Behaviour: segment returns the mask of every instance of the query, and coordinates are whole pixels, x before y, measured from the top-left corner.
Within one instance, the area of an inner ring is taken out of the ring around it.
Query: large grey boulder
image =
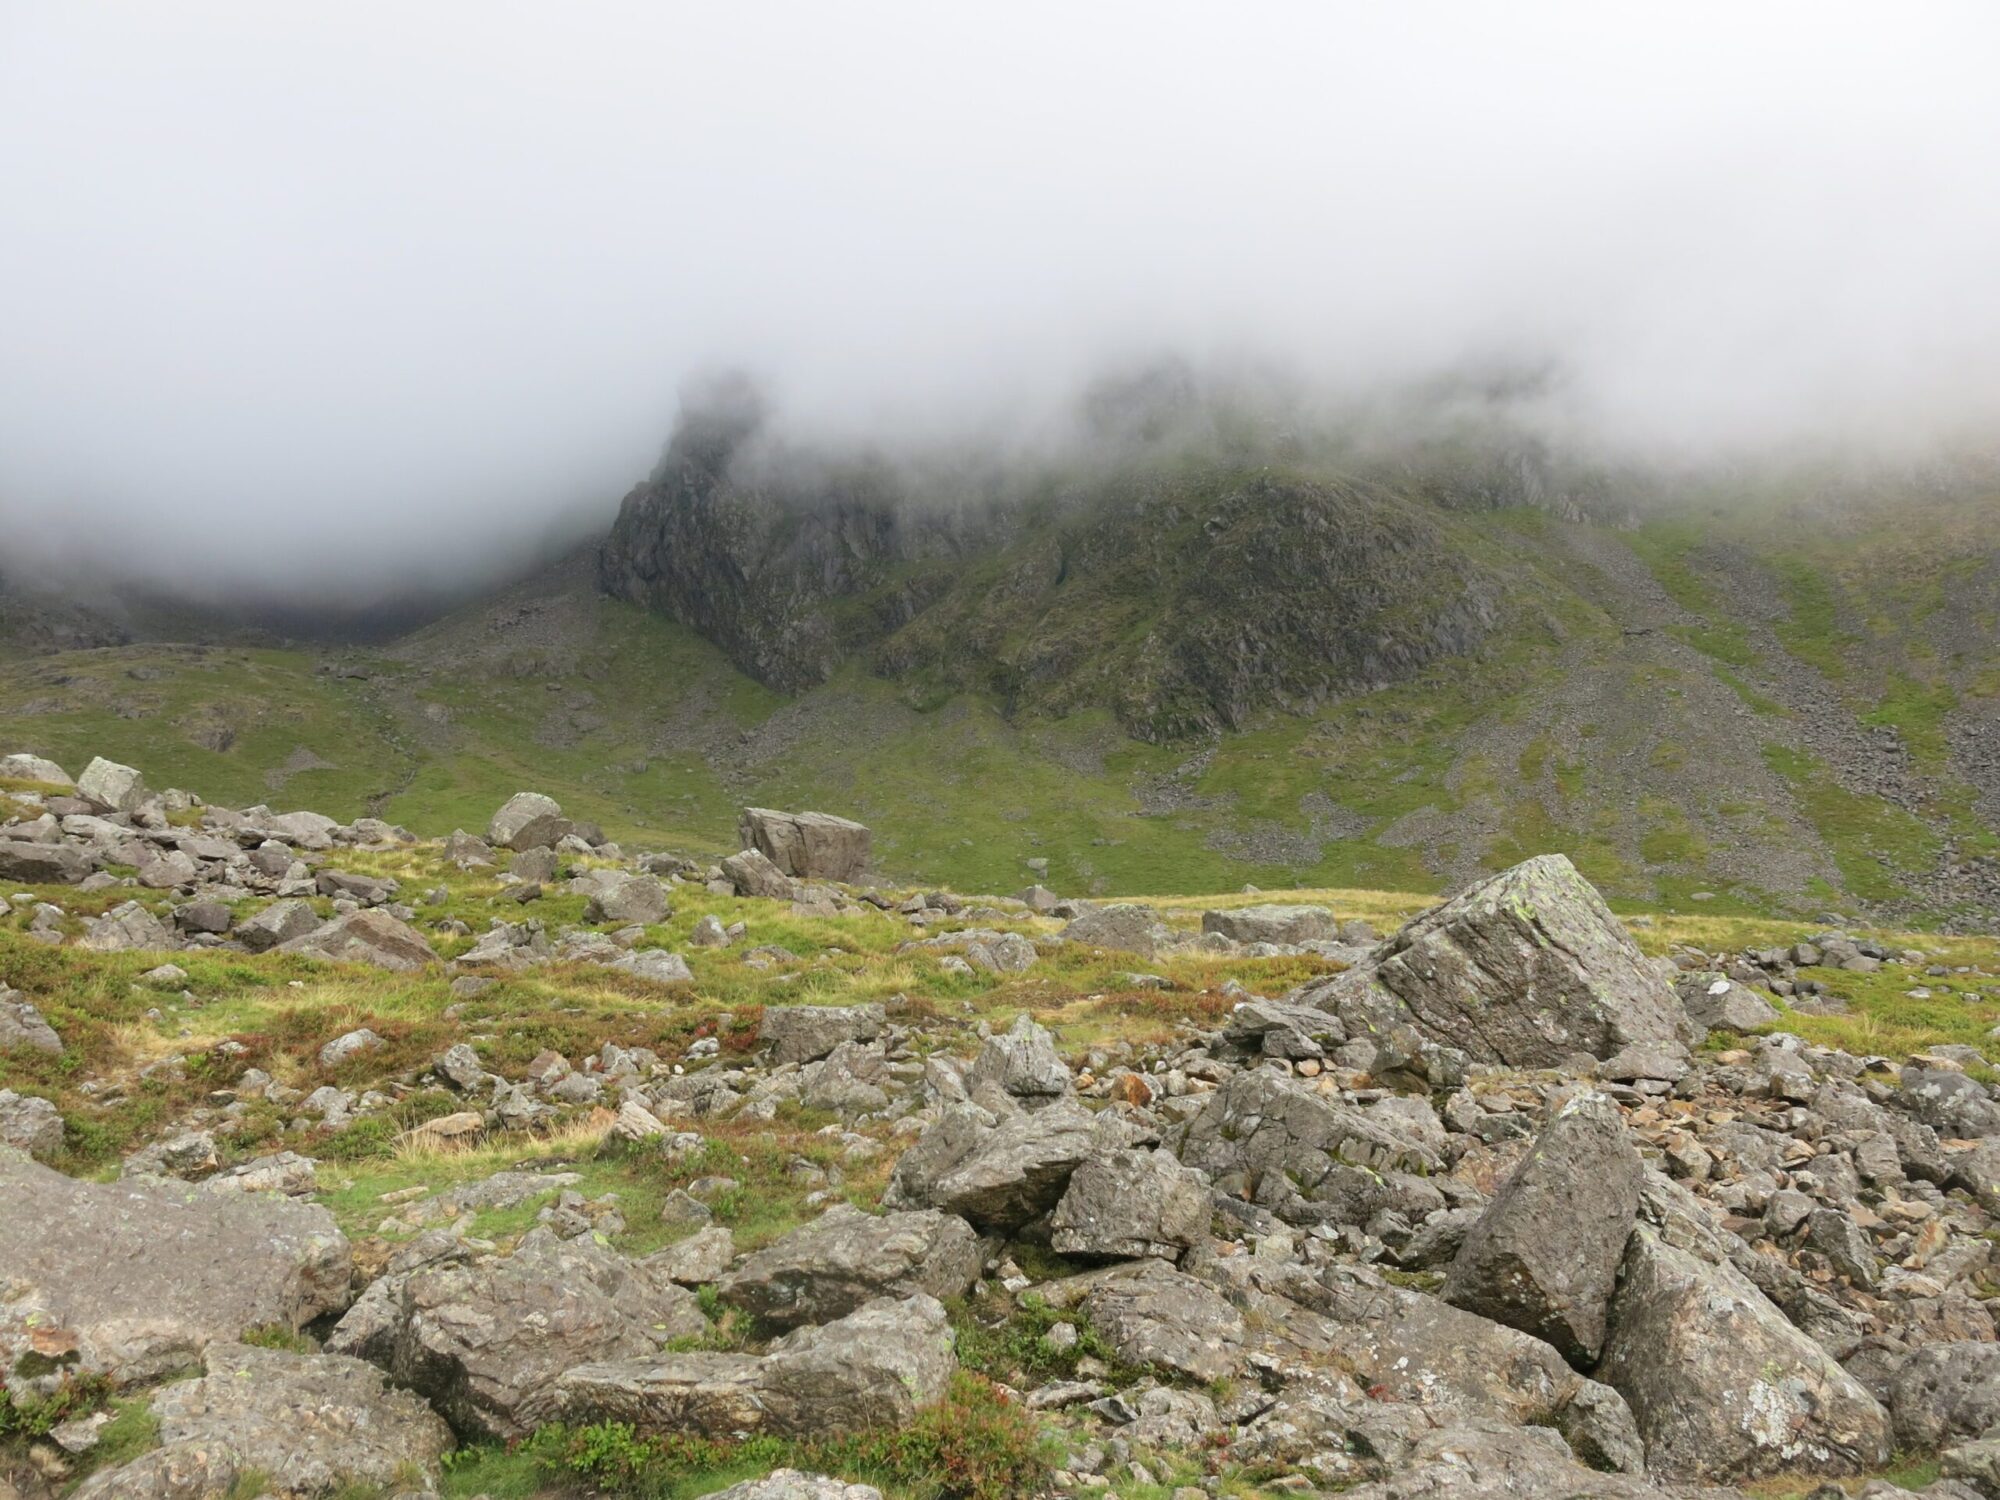
[[[0,1089],[0,1146],[9,1147],[38,1160],[50,1160],[61,1150],[64,1142],[64,1122],[56,1106],[49,1100],[32,1096],[24,1096],[10,1089]]]
[[[364,963],[393,972],[414,972],[439,960],[427,940],[413,928],[382,909],[364,909],[340,916],[304,935],[279,944],[280,950],[337,961]]]
[[[622,925],[659,923],[667,919],[671,909],[665,886],[655,876],[626,874],[621,872],[602,872],[602,876],[586,907],[585,921]]]
[[[1126,1149],[1084,1162],[1074,1173],[1050,1221],[1052,1248],[1060,1254],[1109,1259],[1159,1258],[1174,1261],[1192,1247],[1207,1242],[1211,1216],[1210,1193],[1198,1174],[1180,1164],[1168,1151]]]
[[[1594,1364],[1602,1347],[1609,1304],[1638,1209],[1644,1165],[1616,1106],[1600,1094],[1581,1094],[1560,1108],[1542,1131],[1531,1150],[1468,1233],[1442,1288],[1448,1302],[1548,1341],[1575,1364]]]
[[[56,763],[43,757],[25,753],[15,753],[0,757],[0,777],[30,781],[65,789],[73,789],[75,784],[71,777]]]
[[[1778,1022],[1782,1013],[1761,995],[1718,971],[1698,970],[1681,973],[1674,986],[1693,1026],[1703,1034],[1717,1030],[1744,1033]]]
[[[1257,905],[1223,910],[1212,910],[1202,913],[1202,932],[1220,935],[1241,943],[1297,944],[1312,941],[1338,941],[1340,934],[1340,921],[1329,908],[1313,905]]]
[[[152,795],[137,769],[95,756],[76,781],[77,795],[107,812],[128,813],[136,811]]]
[[[1172,931],[1152,908],[1134,904],[1114,904],[1087,910],[1069,922],[1061,934],[1065,940],[1097,948],[1132,953],[1150,959],[1175,940]]]
[[[1476,1061],[1522,1067],[1554,1066],[1580,1051],[1604,1059],[1635,1043],[1687,1045],[1696,1038],[1681,1003],[1658,967],[1644,956],[1592,886],[1560,855],[1545,855],[1488,878],[1418,917],[1353,968],[1287,997],[1336,1013],[1352,1035],[1408,1022],[1433,1041],[1461,1049]]]
[[[832,1324],[801,1327],[773,1344],[764,1359],[760,1379],[767,1427],[781,1433],[799,1435],[903,1426],[922,1408],[942,1398],[957,1367],[953,1331],[941,1303],[920,1292],[903,1299],[876,1299]]]
[[[988,1088],[1032,1108],[1067,1096],[1072,1090],[1070,1071],[1056,1051],[1050,1033],[1023,1012],[1005,1034],[987,1038],[966,1077],[967,1088],[977,1097]]]
[[[963,1217],[981,1228],[1016,1230],[1057,1205],[1074,1171],[1085,1161],[1128,1143],[1115,1118],[1094,1116],[1072,1101],[1061,1101],[1043,1110],[998,1118],[972,1103],[950,1106],[898,1160],[883,1198],[884,1207],[901,1209],[933,1207]]]
[[[769,1006],[762,1012],[758,1041],[769,1048],[772,1065],[809,1063],[825,1057],[844,1042],[873,1040],[886,1028],[886,1016],[880,1005],[843,1007],[809,1006]]]
[[[86,950],[103,952],[171,950],[180,948],[179,940],[153,913],[136,901],[126,901],[87,922],[77,945]]]
[[[739,816],[738,841],[743,848],[759,851],[782,873],[801,879],[852,883],[864,877],[871,853],[871,833],[863,824],[815,811],[796,814],[758,808],[744,808]]]
[[[814,1221],[748,1257],[738,1269],[720,1280],[717,1289],[723,1301],[748,1311],[761,1321],[783,1327],[832,1322],[881,1296],[904,1297],[921,1292],[940,1299],[962,1296],[980,1275],[984,1254],[978,1235],[964,1219],[930,1209],[873,1215],[839,1203]]]
[[[87,877],[95,867],[92,858],[80,848],[66,843],[49,843],[12,839],[0,839],[0,881],[23,884],[75,884]]]
[[[1489,1418],[1472,1418],[1424,1431],[1407,1452],[1399,1453],[1392,1477],[1341,1490],[1342,1500],[1743,1500],[1738,1491],[1658,1485],[1642,1475],[1601,1472],[1578,1461],[1558,1433],[1544,1426],[1519,1426]]]
[[[798,896],[798,887],[795,881],[781,870],[760,850],[746,849],[721,860],[720,866],[723,876],[731,882],[739,896],[743,896],[790,901]]]
[[[544,1227],[528,1233],[511,1257],[469,1265],[449,1264],[418,1268],[349,1313],[326,1342],[328,1350],[367,1358],[431,1401],[461,1435],[508,1441],[524,1436],[542,1419],[539,1404],[558,1375],[580,1364],[652,1354],[674,1338],[696,1334],[708,1326],[693,1294],[656,1271],[628,1260],[587,1237],[564,1241]]]
[[[186,1363],[213,1342],[235,1339],[248,1329],[274,1324],[292,1330],[347,1305],[351,1267],[350,1247],[325,1208],[282,1199],[206,1192],[192,1185],[137,1178],[106,1184],[78,1181],[0,1149],[0,1367],[14,1373],[31,1353],[81,1372],[102,1372],[122,1381],[152,1379]]]
[[[1979,1437],[2000,1424],[2000,1343],[1960,1341],[1919,1347],[1896,1369],[1887,1394],[1896,1442],[1903,1451],[1929,1453],[1962,1439]]]
[[[1200,1112],[1171,1140],[1182,1163],[1205,1173],[1217,1189],[1250,1199],[1293,1223],[1365,1223],[1382,1209],[1443,1208],[1442,1196],[1422,1178],[1443,1168],[1439,1141],[1411,1125],[1407,1115],[1363,1107],[1320,1092],[1267,1068],[1240,1072],[1212,1094]]]
[[[93,1475],[76,1494],[106,1500],[174,1500],[190,1494],[228,1494],[240,1480],[260,1476],[266,1493],[288,1496],[325,1496],[364,1486],[401,1493],[419,1482],[426,1491],[438,1483],[440,1457],[454,1445],[449,1428],[416,1396],[390,1386],[383,1372],[361,1361],[334,1355],[309,1355],[229,1343],[206,1348],[203,1377],[162,1386],[152,1397],[149,1410],[158,1427],[159,1447],[126,1465]]]
[[[560,819],[562,815],[561,805],[547,795],[531,792],[515,793],[497,810],[489,822],[486,839],[491,846],[520,849],[531,845],[515,842],[537,819]]]
[[[773,1344],[764,1356],[714,1353],[674,1354],[572,1365],[554,1382],[544,1405],[552,1417],[572,1423],[612,1420],[629,1423],[643,1432],[693,1432],[719,1436],[760,1430],[808,1437],[861,1428],[900,1426],[943,1395],[956,1366],[951,1328],[941,1304],[925,1294],[873,1300],[832,1324],[800,1327]]]
[[[1321,1058],[1347,1039],[1339,1018],[1317,1008],[1255,998],[1237,1004],[1225,1022],[1220,1039],[1225,1050],[1240,1057],[1264,1056],[1293,1061]]]
[[[1783,1472],[1845,1474],[1880,1466],[1889,1454],[1889,1421],[1881,1407],[1821,1346],[1798,1329],[1741,1272],[1666,1244],[1652,1228],[1641,1227],[1630,1240],[1597,1375],[1625,1395],[1644,1438],[1649,1469],[1661,1476],[1741,1481]]]
[[[235,928],[234,937],[250,952],[263,952],[304,937],[317,931],[323,923],[309,902],[295,898],[278,901],[252,915]]]
[[[1199,1382],[1213,1382],[1235,1373],[1248,1333],[1242,1314],[1226,1299],[1206,1284],[1152,1259],[1093,1275],[1080,1304],[1093,1330],[1118,1357],[1134,1365],[1153,1367]]]
[[[0,987],[0,1052],[38,1052],[54,1055],[63,1052],[63,1043],[59,1035],[48,1023],[38,1008],[21,997],[19,992]]]

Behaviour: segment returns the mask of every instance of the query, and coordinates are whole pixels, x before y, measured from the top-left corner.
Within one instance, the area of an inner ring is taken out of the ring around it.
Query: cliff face
[[[1108,705],[1135,736],[1161,741],[1236,726],[1259,707],[1309,708],[1348,691],[1400,681],[1440,656],[1472,651],[1497,620],[1499,591],[1449,535],[1443,514],[1429,503],[1378,486],[1199,464],[1139,465],[1004,492],[965,477],[923,481],[879,463],[777,465],[735,455],[710,426],[679,435],[653,476],[627,496],[599,559],[602,588],[694,628],[761,683],[791,693],[819,685],[851,657],[921,696],[958,689],[993,693],[1013,709],[1057,713]]]

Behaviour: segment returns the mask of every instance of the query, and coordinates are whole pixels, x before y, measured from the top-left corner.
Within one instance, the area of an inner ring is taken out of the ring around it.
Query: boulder
[[[0,757],[0,777],[29,781],[65,789],[74,789],[75,782],[57,763],[39,756],[23,753],[14,753]]]
[[[212,1343],[238,1338],[247,1329],[272,1325],[294,1330],[347,1304],[351,1271],[350,1248],[326,1209],[283,1199],[211,1192],[183,1183],[138,1179],[102,1184],[78,1181],[0,1150],[0,1268],[0,1370],[16,1371],[31,1353],[81,1372],[103,1372],[120,1381],[152,1379],[186,1363]]]
[[[87,877],[94,868],[94,862],[88,854],[71,844],[38,842],[0,838],[0,881],[23,884],[75,884]]]
[[[649,948],[633,951],[611,962],[608,966],[659,984],[679,984],[693,982],[694,975],[683,957],[665,949]]]
[[[179,850],[163,850],[137,865],[136,876],[140,885],[148,889],[165,890],[194,883],[199,875],[198,867],[189,855]]]
[[[1069,922],[1061,934],[1065,940],[1096,948],[1133,953],[1149,959],[1174,941],[1174,934],[1152,908],[1134,904],[1114,904],[1085,911]]]
[[[1075,1171],[1050,1221],[1052,1248],[1060,1254],[1109,1259],[1159,1258],[1176,1261],[1186,1251],[1207,1241],[1211,1215],[1210,1194],[1198,1174],[1183,1166],[1166,1151],[1126,1149],[1086,1161]]]
[[[1407,1452],[1399,1453],[1393,1477],[1342,1490],[1342,1500],[1545,1500],[1728,1500],[1743,1500],[1737,1491],[1661,1486],[1636,1474],[1600,1472],[1579,1462],[1557,1432],[1541,1426],[1519,1427],[1494,1419],[1471,1419],[1423,1432]]]
[[[720,1280],[717,1289],[723,1301],[746,1310],[762,1322],[786,1328],[830,1322],[879,1297],[906,1297],[919,1292],[941,1299],[962,1296],[979,1277],[985,1255],[978,1236],[964,1219],[932,1210],[893,1212],[876,1216],[839,1203],[816,1220],[751,1255],[736,1271]]]
[[[1234,1374],[1248,1332],[1242,1315],[1230,1302],[1208,1286],[1153,1259],[1094,1275],[1080,1304],[1094,1332],[1120,1359],[1135,1365],[1158,1368],[1197,1382],[1212,1382]]]
[[[648,1269],[684,1286],[697,1286],[717,1281],[725,1275],[736,1255],[732,1232],[724,1226],[711,1226],[697,1230],[685,1239],[646,1258],[644,1263]]]
[[[1903,1451],[1929,1453],[1968,1438],[1977,1438],[2000,1425],[2000,1343],[1960,1341],[1924,1346],[1911,1353],[1894,1372],[1887,1395],[1896,1442]]]
[[[967,1088],[976,1095],[989,1088],[1032,1107],[1061,1098],[1071,1092],[1071,1075],[1054,1047],[1051,1034],[1023,1012],[1004,1035],[987,1038],[966,1077]]]
[[[1211,1095],[1199,1113],[1170,1141],[1182,1162],[1205,1173],[1217,1189],[1250,1199],[1294,1223],[1365,1223],[1384,1208],[1405,1212],[1416,1206],[1427,1212],[1445,1205],[1436,1189],[1421,1179],[1443,1167],[1439,1144],[1402,1115],[1349,1103],[1322,1093],[1266,1068],[1238,1073]]]
[[[885,1013],[880,1005],[843,1007],[807,1006],[768,1006],[762,1013],[758,1040],[770,1050],[770,1062],[775,1066],[804,1063],[824,1058],[843,1042],[871,1040],[881,1035],[886,1025]]]
[[[1532,1149],[1468,1233],[1442,1288],[1447,1302],[1546,1340],[1574,1364],[1585,1367],[1595,1362],[1603,1345],[1608,1309],[1627,1241],[1634,1228],[1645,1167],[1616,1106],[1600,1094],[1579,1094],[1560,1108],[1540,1133]]]
[[[85,950],[105,952],[174,950],[179,948],[180,942],[153,913],[136,901],[126,901],[86,923],[84,932],[77,945]]]
[[[1221,1041],[1225,1050],[1237,1056],[1266,1056],[1292,1061],[1319,1059],[1346,1040],[1345,1031],[1337,1017],[1316,1008],[1254,998],[1237,1004],[1223,1026]]]
[[[150,1399],[160,1446],[130,1464],[96,1474],[76,1493],[111,1500],[230,1492],[240,1479],[260,1475],[269,1494],[319,1497],[371,1485],[385,1493],[437,1486],[440,1459],[453,1445],[450,1430],[418,1397],[390,1386],[383,1372],[361,1361],[335,1355],[309,1355],[232,1343],[213,1343],[204,1351],[204,1376],[163,1386]],[[201,1487],[189,1490],[163,1480],[197,1472]]]
[[[152,796],[141,775],[136,769],[95,756],[76,781],[76,791],[79,796],[105,811],[128,814],[136,810]]]
[[[280,951],[299,953],[335,961],[364,963],[397,973],[414,972],[439,960],[428,942],[418,931],[381,909],[366,909],[342,915],[304,935],[279,944]]]
[[[366,1357],[433,1403],[461,1435],[509,1442],[523,1436],[542,1420],[541,1404],[558,1375],[581,1364],[652,1354],[671,1339],[701,1332],[708,1326],[692,1293],[586,1237],[563,1241],[546,1228],[532,1230],[508,1258],[471,1264],[438,1264],[417,1269],[351,1311],[326,1341],[329,1351]]]
[[[63,1043],[58,1033],[47,1022],[38,1008],[20,997],[19,992],[0,988],[0,1052],[38,1052],[54,1055],[62,1053]]]
[[[789,901],[797,897],[798,889],[794,880],[783,872],[760,850],[747,849],[721,860],[720,867],[723,875],[733,886],[737,895]]]
[[[1339,941],[1340,921],[1330,909],[1314,905],[1257,905],[1224,910],[1212,910],[1202,913],[1202,932],[1218,934],[1240,943],[1298,944],[1310,941]]]
[[[537,819],[562,817],[562,809],[554,799],[535,792],[521,792],[513,795],[491,818],[486,837],[488,845],[520,849],[531,846],[515,841]]]
[[[1881,1465],[1889,1454],[1889,1421],[1881,1407],[1821,1346],[1799,1330],[1741,1273],[1667,1244],[1651,1228],[1641,1227],[1629,1242],[1598,1374],[1627,1398],[1645,1443],[1648,1469],[1664,1477],[1740,1481],[1781,1473],[1855,1473]]]
[[[1095,1156],[1126,1143],[1114,1117],[1095,1117],[1071,1100],[1040,1111],[998,1118],[974,1104],[953,1105],[899,1158],[883,1197],[885,1208],[935,1208],[961,1216],[983,1229],[1014,1230],[1052,1209],[1062,1196],[1076,1167]]]
[[[709,1500],[882,1500],[881,1491],[874,1487],[782,1467],[761,1478],[746,1481],[712,1495]]]
[[[1777,1023],[1782,1014],[1761,995],[1716,970],[1696,970],[1682,973],[1676,981],[1675,989],[1695,1030],[1703,1034],[1717,1030],[1745,1033]]]
[[[780,873],[801,879],[852,883],[864,877],[871,853],[871,833],[865,826],[849,820],[816,812],[793,814],[758,808],[744,808],[739,817],[738,841],[744,849],[759,851]]]
[[[1678,996],[1589,884],[1563,855],[1545,855],[1488,878],[1418,917],[1360,963],[1332,979],[1315,982],[1288,998],[1336,1013],[1352,1035],[1408,1023],[1434,1042],[1461,1049],[1475,1061],[1521,1067],[1551,1067],[1580,1052],[1606,1059],[1634,1043],[1690,1044],[1695,1036]]]
[[[235,938],[250,952],[263,952],[304,937],[318,930],[322,922],[309,902],[302,899],[288,899],[276,902],[243,921],[235,930]]]
[[[38,1160],[52,1159],[64,1145],[64,1122],[55,1104],[43,1098],[22,1095],[10,1089],[0,1089],[0,1147],[9,1147]]]
[[[604,872],[609,878],[601,879],[585,910],[585,921],[618,925],[651,924],[665,921],[671,910],[665,887],[655,876]]]

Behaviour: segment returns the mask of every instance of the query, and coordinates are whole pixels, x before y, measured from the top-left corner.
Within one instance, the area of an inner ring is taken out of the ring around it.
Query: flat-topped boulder
[[[871,855],[872,836],[868,828],[858,822],[819,812],[790,813],[746,806],[739,815],[739,845],[763,853],[779,871],[794,878],[852,883],[863,877]]]
[[[1262,904],[1251,906],[1207,911],[1202,914],[1202,932],[1217,934],[1242,943],[1298,944],[1310,941],[1338,941],[1340,936],[1340,921],[1331,910],[1323,906],[1298,904]]]
[[[212,1343],[237,1339],[247,1330],[271,1325],[294,1330],[348,1304],[351,1262],[349,1245],[324,1207],[250,1194],[211,1192],[190,1184],[138,1177],[105,1184],[78,1181],[0,1148],[0,1359],[0,1370],[15,1372],[29,1356],[121,1380],[151,1379],[185,1364]]]
[[[1461,1049],[1476,1062],[1547,1068],[1581,1052],[1604,1059],[1635,1043],[1691,1044],[1696,1038],[1685,1009],[1660,967],[1644,956],[1600,896],[1563,855],[1534,858],[1475,885],[1416,918],[1352,969],[1305,987],[1287,998],[1340,1015],[1351,1036],[1407,1023],[1435,1042]]]
[[[410,925],[379,909],[365,909],[346,914],[279,945],[279,950],[339,961],[365,963],[394,972],[413,972],[439,960],[428,941]]]

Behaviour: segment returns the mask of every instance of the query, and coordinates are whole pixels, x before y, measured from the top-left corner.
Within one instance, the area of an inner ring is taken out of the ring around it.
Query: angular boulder
[[[173,950],[179,948],[180,942],[153,913],[136,901],[126,901],[87,922],[77,945],[85,950],[104,952]]]
[[[1690,1044],[1696,1037],[1680,1000],[1657,966],[1645,957],[1597,893],[1564,856],[1546,854],[1484,880],[1419,916],[1353,968],[1287,998],[1334,1012],[1353,1035],[1409,1023],[1431,1041],[1461,1049],[1475,1061],[1521,1067],[1550,1067],[1579,1052],[1606,1059],[1634,1043]]]
[[[75,884],[87,877],[94,868],[94,860],[81,849],[67,843],[46,843],[12,839],[0,839],[0,881],[23,884]]]
[[[25,753],[14,753],[0,757],[0,777],[29,781],[65,789],[74,789],[75,782],[57,763],[43,757]]]
[[[1779,1022],[1782,1013],[1760,994],[1716,971],[1690,971],[1681,973],[1674,986],[1693,1027],[1703,1035],[1716,1030],[1745,1033]]]
[[[666,920],[671,910],[665,886],[655,876],[626,874],[619,872],[604,872],[586,907],[585,921],[621,925],[658,923]]]
[[[941,1303],[921,1292],[903,1299],[880,1298],[829,1325],[801,1327],[770,1346],[759,1375],[767,1428],[783,1434],[810,1435],[870,1428],[896,1428],[907,1424],[920,1409],[941,1400],[957,1367],[952,1329]]]
[[[886,1026],[886,1015],[880,1005],[841,1007],[815,1006],[768,1006],[763,1012],[758,1035],[761,1043],[770,1049],[770,1062],[776,1066],[811,1062],[826,1057],[843,1042],[871,1040],[881,1035]]]
[[[987,1038],[966,1077],[967,1088],[976,1095],[988,1087],[1031,1108],[1063,1097],[1072,1091],[1070,1071],[1055,1050],[1051,1034],[1024,1012],[1003,1035]]]
[[[1887,1395],[1897,1444],[1905,1451],[1927,1453],[2000,1427],[2000,1344],[1962,1341],[1925,1346],[1912,1352],[1895,1371]]]
[[[738,895],[789,901],[798,897],[797,883],[782,871],[760,850],[746,849],[721,860],[720,865],[723,876],[732,883]]]
[[[1211,1215],[1210,1193],[1198,1174],[1182,1165],[1167,1151],[1126,1149],[1087,1161],[1077,1168],[1050,1221],[1052,1249],[1061,1254],[1106,1259],[1158,1258],[1172,1261],[1208,1238]]]
[[[883,1198],[885,1208],[935,1208],[961,1216],[980,1228],[1015,1230],[1056,1206],[1078,1165],[1124,1143],[1115,1119],[1095,1117],[1070,1100],[1037,1112],[997,1118],[975,1105],[953,1105],[899,1158]]]
[[[154,1378],[184,1364],[212,1343],[236,1339],[248,1329],[272,1325],[295,1330],[348,1304],[351,1267],[350,1247],[325,1208],[280,1199],[206,1192],[192,1185],[140,1178],[104,1184],[77,1181],[0,1149],[0,1370],[15,1372],[28,1354],[125,1381]]]
[[[250,952],[263,952],[304,937],[317,931],[322,924],[320,919],[309,902],[297,898],[278,901],[249,917],[235,929],[235,937]]]
[[[335,961],[364,963],[393,972],[409,973],[438,962],[438,956],[422,934],[382,909],[365,909],[342,915],[306,934],[279,944],[280,951],[298,953]]]
[[[759,808],[744,808],[739,816],[738,839],[740,846],[763,853],[780,872],[801,879],[852,883],[864,877],[871,854],[871,832],[862,824],[816,811],[794,814]]]
[[[1156,1367],[1198,1382],[1212,1382],[1234,1374],[1248,1332],[1242,1315],[1230,1302],[1202,1282],[1151,1260],[1095,1277],[1081,1304],[1093,1330],[1122,1360],[1135,1365]]]
[[[518,849],[530,846],[516,843],[516,839],[538,819],[559,819],[562,815],[561,805],[547,795],[531,792],[513,794],[490,819],[486,839],[488,845]]]
[[[1545,1340],[1576,1365],[1594,1364],[1603,1345],[1608,1310],[1627,1241],[1635,1224],[1645,1166],[1616,1106],[1600,1094],[1581,1094],[1560,1108],[1540,1133],[1532,1149],[1467,1234],[1447,1276],[1442,1295],[1450,1303]]]
[[[261,1475],[269,1494],[317,1497],[365,1487],[402,1493],[418,1480],[426,1491],[437,1486],[440,1457],[454,1445],[449,1428],[416,1396],[390,1386],[383,1372],[359,1360],[333,1355],[309,1355],[230,1343],[206,1348],[203,1377],[162,1386],[149,1403],[161,1445],[130,1464],[94,1475],[77,1493],[109,1500],[229,1492],[240,1479]],[[161,1480],[199,1473],[200,1485],[188,1490]]]
[[[21,998],[19,992],[0,988],[0,1052],[39,1052],[55,1056],[63,1051],[63,1043],[58,1033],[50,1026],[37,1007]]]
[[[65,1131],[63,1119],[55,1104],[43,1098],[22,1095],[10,1089],[0,1089],[0,1147],[9,1147],[35,1159],[45,1161],[54,1157],[64,1145]]]
[[[1821,1346],[1795,1327],[1748,1279],[1728,1264],[1714,1264],[1664,1243],[1652,1229],[1641,1227],[1629,1242],[1598,1375],[1627,1398],[1645,1443],[1648,1469],[1664,1477],[1742,1481],[1784,1472],[1850,1474],[1880,1466],[1889,1454],[1890,1426],[1883,1408]]]
[[[890,1212],[877,1217],[841,1203],[827,1210],[820,1218],[755,1253],[716,1286],[723,1301],[747,1311],[764,1323],[786,1328],[831,1322],[882,1296],[901,1298],[920,1292],[941,1299],[963,1296],[980,1274],[985,1255],[978,1235],[964,1219],[933,1210]]]
[[[1220,935],[1241,943],[1298,944],[1310,941],[1338,941],[1340,934],[1340,921],[1327,907],[1312,905],[1257,905],[1223,910],[1212,910],[1202,913],[1202,932]]]
[[[76,781],[76,794],[107,812],[130,813],[137,810],[152,795],[137,769],[95,756]]]
[[[1174,942],[1174,934],[1151,907],[1133,904],[1114,904],[1088,910],[1069,922],[1061,934],[1065,940],[1086,946],[1131,953],[1150,959]]]
[[[461,1435],[508,1441],[524,1436],[541,1420],[541,1403],[559,1374],[580,1364],[652,1354],[671,1339],[701,1332],[708,1325],[692,1292],[589,1239],[561,1240],[545,1228],[530,1231],[510,1257],[471,1265],[437,1265],[416,1269],[379,1294],[376,1287],[334,1331],[325,1345],[331,1351],[367,1358],[431,1401]]]

